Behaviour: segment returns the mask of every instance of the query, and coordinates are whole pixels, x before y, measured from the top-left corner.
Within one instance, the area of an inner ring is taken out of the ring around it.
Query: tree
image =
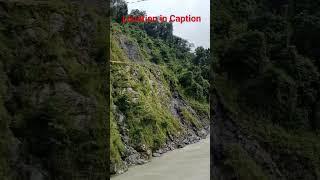
[[[238,37],[230,42],[223,55],[219,58],[221,67],[224,71],[228,73],[231,78],[237,81],[241,80],[245,80],[256,76],[261,73],[267,61],[266,54],[266,46],[264,34],[260,32],[256,31],[252,31],[243,34]]]
[[[144,28],[144,29],[147,33],[149,35],[153,37],[160,38],[166,40],[170,39],[173,35],[173,28],[172,23],[164,22],[151,22],[153,23],[148,22],[150,23],[145,23]]]
[[[133,9],[130,13],[131,16],[137,16],[135,17],[142,16],[146,16],[146,14],[147,16],[146,11],[141,11],[137,9]]]
[[[193,63],[196,65],[202,65],[200,66],[207,65],[208,65],[210,57],[210,50],[208,49],[206,49],[201,46],[195,49],[195,58],[193,59]]]
[[[122,17],[127,15],[128,14],[128,10],[127,3],[123,0],[112,0],[111,4],[111,8],[112,18],[113,19],[118,22],[120,23],[122,19]]]

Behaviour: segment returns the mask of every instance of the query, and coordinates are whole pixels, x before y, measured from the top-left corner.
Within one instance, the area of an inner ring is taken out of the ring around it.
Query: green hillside
[[[111,130],[111,167],[110,171],[113,173],[121,173],[127,169],[130,165],[142,164],[150,160],[151,156],[157,156],[167,151],[182,147],[188,144],[196,142],[208,134],[209,126],[209,117],[208,92],[209,88],[208,77],[209,50],[200,47],[193,53],[188,42],[172,34],[172,24],[160,23],[121,24],[116,22],[112,22],[111,35],[111,97],[112,101]],[[145,13],[135,9],[134,14]]]
[[[278,1],[250,0],[241,1],[233,0],[217,0],[212,5],[213,27],[213,56],[214,62],[212,68],[214,74],[211,95],[214,100],[212,108],[214,115],[211,120],[214,121],[212,146],[214,150],[213,158],[214,164],[212,171],[213,176],[217,179],[306,179],[311,180],[320,178],[320,140],[319,136],[320,120],[319,55],[319,14],[317,10],[320,6],[318,2],[305,0],[299,1],[292,1],[288,0]]]
[[[39,1],[30,0],[26,1],[0,1],[0,8],[0,137],[0,179],[6,180],[49,179],[61,180],[70,179],[106,179],[108,175],[109,162],[107,156],[107,136],[108,128],[106,124],[108,117],[107,81],[106,64],[106,40],[107,40],[105,8],[93,2],[89,3],[82,1]]]

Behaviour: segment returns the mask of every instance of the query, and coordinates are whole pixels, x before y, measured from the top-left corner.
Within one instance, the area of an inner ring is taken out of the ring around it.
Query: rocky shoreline
[[[124,153],[121,155],[122,163],[116,164],[111,164],[110,169],[111,174],[121,174],[127,171],[130,166],[141,165],[147,163],[151,161],[152,157],[159,157],[166,152],[185,147],[187,145],[196,143],[203,139],[207,137],[210,131],[209,120],[209,115],[201,116],[180,96],[180,95],[176,90],[172,95],[171,99],[170,108],[171,114],[179,121],[181,126],[183,130],[181,134],[179,133],[173,135],[167,134],[167,139],[165,144],[159,149],[153,151],[144,144],[139,145],[134,147],[130,143],[129,134],[129,130],[128,126],[126,122],[126,118],[114,105],[114,110],[119,128],[119,132],[122,140],[125,146]],[[182,109],[186,109],[201,123],[201,127],[197,127],[187,122],[182,113]]]
[[[164,154],[170,151],[172,151],[176,149],[179,149],[191,144],[197,143],[201,140],[206,138],[209,134],[210,132],[210,128],[211,127],[207,126],[202,129],[198,131],[194,131],[189,129],[187,133],[184,134],[179,137],[174,138],[169,136],[167,142],[164,146],[164,147],[157,150],[153,152],[144,145],[142,145],[139,147],[134,148],[130,146],[126,146],[126,155],[123,162],[124,162],[122,166],[118,167],[112,167],[114,171],[111,171],[111,174],[117,175],[125,173],[131,166],[140,165],[142,165],[151,161],[153,156],[154,157],[160,157]]]

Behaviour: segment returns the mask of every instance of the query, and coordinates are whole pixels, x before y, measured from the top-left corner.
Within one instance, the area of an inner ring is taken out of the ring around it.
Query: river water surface
[[[208,138],[197,143],[187,146],[183,148],[168,152],[164,154],[158,158],[153,158],[152,161],[143,165],[130,167],[126,173],[111,178],[111,180],[209,180],[210,178],[210,139]]]

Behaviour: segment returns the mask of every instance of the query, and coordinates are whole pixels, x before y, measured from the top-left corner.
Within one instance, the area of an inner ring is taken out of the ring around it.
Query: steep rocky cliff
[[[0,136],[0,179],[40,180],[45,179],[106,179],[108,175],[107,140],[108,100],[106,66],[106,13],[101,5],[104,1],[41,1],[30,0],[26,1],[0,1]]]
[[[111,142],[111,164],[110,171],[113,173],[123,173],[129,166],[141,164],[148,162],[152,156],[161,156],[161,154],[174,149],[183,147],[188,144],[194,143],[207,136],[209,129],[208,106],[207,97],[196,99],[186,93],[187,88],[182,85],[182,75],[190,69],[195,70],[196,66],[192,64],[192,58],[185,59],[177,57],[177,47],[165,40],[148,35],[146,31],[142,29],[137,25],[124,25],[113,22],[111,37],[111,87],[112,91]],[[184,77],[186,81],[194,81],[192,74]],[[192,91],[195,95],[198,91]],[[186,55],[193,53],[185,52]],[[208,83],[206,79],[202,81]],[[203,88],[204,92],[208,88]],[[197,74],[201,72],[196,70]]]

